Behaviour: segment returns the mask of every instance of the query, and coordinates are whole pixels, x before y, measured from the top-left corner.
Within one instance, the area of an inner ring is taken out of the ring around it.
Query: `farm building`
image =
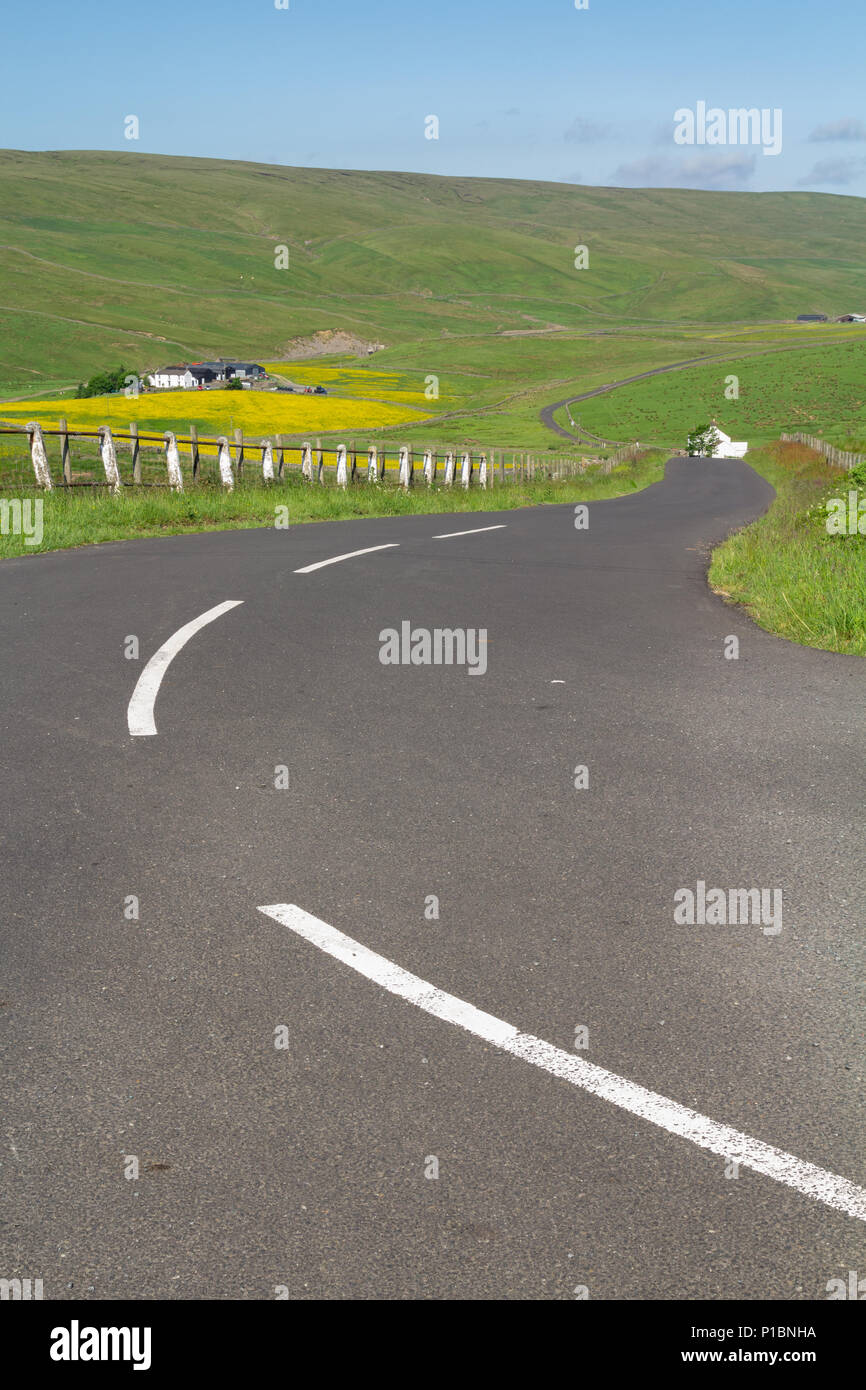
[[[208,369],[214,373],[214,379],[220,381],[239,377],[243,380],[253,380],[265,376],[265,370],[258,363],[244,362],[233,359],[218,359],[213,361],[205,361],[193,364],[193,368],[198,367]]]
[[[797,316],[797,322],[828,322],[828,316],[824,314],[805,313]]]
[[[154,387],[165,388],[175,388],[182,387],[187,370],[186,365],[170,365],[148,375],[148,383]]]
[[[215,382],[224,381],[237,377],[245,381],[251,381],[265,376],[264,370],[259,364],[239,361],[231,359],[220,359],[216,361],[167,366],[148,375],[148,383],[153,387],[165,389],[192,389]]]
[[[719,438],[718,442],[713,450],[712,457],[717,458],[743,458],[748,449],[748,442],[734,442],[729,435],[722,430],[717,421],[713,419],[711,423]]]
[[[226,360],[224,362],[227,378],[239,377],[243,380],[253,380],[266,376],[264,368],[255,363],[232,360]]]

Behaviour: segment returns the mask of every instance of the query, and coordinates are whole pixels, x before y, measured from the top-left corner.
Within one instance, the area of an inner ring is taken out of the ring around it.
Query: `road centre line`
[[[866,1190],[845,1179],[711,1119],[661,1095],[535,1037],[420,979],[294,904],[282,903],[257,908],[262,912],[380,986],[438,1018],[463,1028],[497,1047],[706,1150],[793,1188],[802,1194],[862,1221],[866,1221]]]
[[[293,571],[297,574],[306,574],[341,561],[388,548],[394,548],[401,543],[387,543],[387,544],[370,547],[338,555],[325,560],[314,563]]]
[[[490,526],[451,533],[447,533],[439,535],[435,535],[431,538],[438,539],[454,538],[459,536],[475,534],[496,529],[506,529],[508,525],[504,523]]]
[[[229,610],[239,605],[244,601],[225,601],[202,614],[176,631],[154,654],[140,674],[128,706],[127,716],[129,733],[134,736],[154,736],[157,732],[154,715],[154,705],[163,678],[170,662],[195,633]]]

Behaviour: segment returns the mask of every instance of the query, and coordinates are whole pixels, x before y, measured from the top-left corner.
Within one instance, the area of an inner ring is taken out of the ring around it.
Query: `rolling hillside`
[[[273,363],[330,350],[329,365],[354,363],[354,383],[337,391],[348,398],[377,399],[383,371],[399,374],[403,400],[438,424],[412,426],[408,436],[542,447],[557,442],[537,419],[540,406],[574,392],[684,359],[805,346],[848,354],[842,377],[852,385],[841,404],[848,432],[864,432],[857,384],[866,336],[839,325],[799,327],[790,322],[798,312],[861,310],[866,304],[866,200],[809,193],[763,194],[600,188],[500,180],[302,169],[128,153],[0,151],[0,399],[44,400],[118,361],[139,372],[175,359],[242,355]],[[624,396],[592,411],[618,438],[665,436],[665,397],[690,392],[688,372],[659,382],[658,408],[650,400],[655,384],[636,393],[633,422]],[[439,398],[424,410],[425,379],[439,376]],[[824,419],[818,399],[816,428],[837,429],[831,401]],[[574,247],[589,247],[589,268],[574,269]],[[278,247],[289,249],[288,269],[274,266]],[[371,342],[386,346],[368,359],[363,347]],[[696,380],[694,410],[705,411]],[[774,398],[767,398],[765,416],[773,420]]]
[[[559,326],[586,331],[638,323],[651,327],[789,318],[803,310],[838,312],[866,302],[866,201],[810,193],[758,194],[589,188],[481,179],[454,180],[413,174],[324,171],[125,153],[0,153],[0,311],[3,317],[0,392],[5,395],[68,383],[118,357],[138,368],[175,356],[246,353],[278,361],[297,338],[330,328],[391,345],[446,336]],[[573,247],[580,242],[590,247],[590,269],[575,271]],[[274,249],[289,246],[289,269],[274,269]]]

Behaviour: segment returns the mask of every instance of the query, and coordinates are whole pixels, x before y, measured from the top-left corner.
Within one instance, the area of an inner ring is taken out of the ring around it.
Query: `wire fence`
[[[393,442],[333,444],[322,445],[320,438],[299,442],[281,435],[249,438],[238,428],[229,436],[203,437],[192,424],[187,435],[142,430],[132,421],[126,431],[100,425],[90,430],[71,428],[63,417],[54,428],[42,423],[0,422],[0,492],[84,488],[170,488],[176,490],[198,486],[231,487],[253,483],[277,483],[294,475],[319,485],[344,486],[389,483],[407,488],[418,484],[472,487],[488,487],[538,479],[554,480],[577,476],[592,468],[607,473],[641,451],[637,442],[606,456],[592,457],[546,452],[542,454],[511,448],[419,449]]]

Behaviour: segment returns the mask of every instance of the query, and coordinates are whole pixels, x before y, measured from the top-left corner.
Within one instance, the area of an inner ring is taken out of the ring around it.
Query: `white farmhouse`
[[[179,387],[188,390],[222,379],[209,364],[196,364],[191,366],[170,366],[160,369],[149,375],[148,382],[153,387],[170,389]]]
[[[149,384],[154,387],[168,389],[185,387],[185,380],[188,369],[185,365],[170,365],[151,373],[148,378]]]
[[[722,430],[717,421],[713,420],[711,423],[718,436],[718,442],[714,448],[711,456],[715,458],[743,458],[748,451],[748,442],[734,442],[729,435]]]

